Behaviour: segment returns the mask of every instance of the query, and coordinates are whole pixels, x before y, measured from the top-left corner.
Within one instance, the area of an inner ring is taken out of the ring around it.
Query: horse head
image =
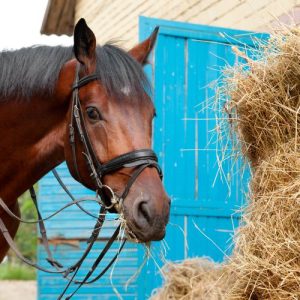
[[[75,60],[67,62],[62,69],[60,77],[73,75],[74,81],[73,91],[69,98],[67,129],[64,144],[65,157],[72,176],[89,188],[99,191],[105,203],[111,204],[111,197],[116,195],[122,202],[115,206],[111,205],[109,210],[122,213],[126,221],[128,232],[132,233],[138,240],[145,242],[153,240],[160,240],[164,237],[169,215],[170,200],[166,193],[162,184],[160,171],[155,156],[150,150],[152,143],[152,122],[155,115],[155,108],[149,95],[150,89],[143,68],[154,45],[157,34],[157,28],[148,39],[126,52],[115,46],[109,44],[101,47],[96,45],[95,35],[82,18],[76,25],[74,35],[74,48]],[[104,169],[100,166],[111,166],[110,162],[118,165],[118,158],[122,158],[120,164],[99,175]]]

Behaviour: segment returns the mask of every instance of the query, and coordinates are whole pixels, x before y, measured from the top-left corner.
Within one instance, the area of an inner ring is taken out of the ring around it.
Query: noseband
[[[75,82],[72,88],[73,92],[72,99],[71,118],[69,128],[69,138],[72,151],[72,157],[74,169],[78,180],[81,181],[81,177],[78,168],[76,150],[76,141],[75,136],[77,131],[84,149],[84,153],[83,154],[90,172],[90,176],[94,181],[98,195],[99,195],[103,205],[107,210],[114,209],[120,213],[122,209],[123,202],[129,192],[131,187],[139,175],[148,167],[152,167],[156,168],[161,179],[162,179],[162,172],[155,153],[152,149],[144,149],[136,150],[120,155],[105,163],[101,163],[98,158],[93,147],[87,131],[83,115],[83,112],[79,97],[79,89],[93,81],[98,80],[97,74],[88,75],[80,79],[79,78],[79,66],[77,64]],[[103,176],[113,173],[123,168],[133,168],[134,170],[124,189],[123,193],[119,196],[108,186],[103,183]],[[110,196],[108,204],[105,195],[107,191]]]

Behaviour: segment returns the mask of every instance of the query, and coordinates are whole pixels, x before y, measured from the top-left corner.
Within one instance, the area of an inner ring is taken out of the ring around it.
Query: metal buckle
[[[110,199],[111,205],[108,206],[103,203],[103,204],[107,210],[112,209],[110,208],[116,207],[116,209],[119,213],[119,209],[118,205],[119,203],[119,199],[118,197],[110,187],[106,185],[102,185],[102,189],[105,188],[108,190],[111,196]]]

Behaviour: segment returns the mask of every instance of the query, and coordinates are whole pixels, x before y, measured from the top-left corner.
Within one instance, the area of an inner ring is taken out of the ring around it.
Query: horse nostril
[[[138,213],[143,220],[144,218],[149,225],[151,221],[151,215],[149,207],[150,206],[146,203],[148,202],[141,202],[138,207]]]
[[[156,204],[154,200],[150,198],[145,199],[137,199],[134,204],[131,211],[132,214],[129,219],[131,222],[130,226],[132,226],[131,229],[136,235],[140,241],[146,242],[149,241],[160,240],[164,237],[166,230],[166,224],[168,220],[169,211],[169,207],[158,206],[158,208],[154,205]]]

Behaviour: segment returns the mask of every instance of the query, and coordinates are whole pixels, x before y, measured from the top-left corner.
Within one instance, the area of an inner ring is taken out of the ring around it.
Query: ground
[[[26,281],[2,280],[4,281],[0,281],[0,300],[21,300],[19,299],[26,300],[36,300],[37,296],[36,297],[37,292],[36,281]]]

